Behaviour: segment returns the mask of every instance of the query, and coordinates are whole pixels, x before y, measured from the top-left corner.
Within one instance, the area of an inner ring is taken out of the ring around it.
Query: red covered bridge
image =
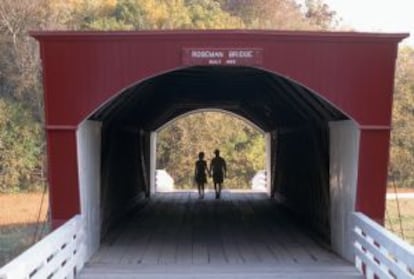
[[[394,71],[399,42],[406,34],[388,34],[325,32],[222,31],[160,31],[156,32],[37,32],[31,33],[40,43],[44,80],[51,208],[53,224],[56,228],[78,214],[84,235],[83,262],[92,259],[80,275],[89,278],[106,275],[110,278],[131,278],[120,270],[162,277],[161,273],[186,277],[179,264],[192,263],[188,269],[193,274],[246,274],[248,265],[252,277],[291,273],[299,278],[328,277],[358,278],[343,259],[353,261],[356,253],[352,243],[355,216],[351,218],[353,212],[360,212],[379,223],[383,222],[388,165]],[[225,193],[223,200],[198,201],[193,193],[158,194],[155,187],[155,151],[157,131],[167,122],[200,109],[220,110],[236,115],[256,125],[266,135],[267,175],[267,195]],[[356,262],[360,265],[367,264],[362,254]]]

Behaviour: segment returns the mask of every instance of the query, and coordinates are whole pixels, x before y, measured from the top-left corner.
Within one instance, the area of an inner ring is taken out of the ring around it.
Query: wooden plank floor
[[[213,273],[215,278],[273,278],[275,274],[292,276],[279,278],[312,278],[311,273],[317,278],[360,278],[352,266],[319,245],[288,218],[279,207],[264,194],[258,193],[237,193],[225,191],[219,200],[214,199],[213,193],[207,193],[205,199],[200,200],[195,192],[160,193],[156,195],[127,222],[112,231],[102,244],[100,249],[80,274],[81,278],[209,278]],[[292,277],[294,270],[298,275]],[[327,277],[321,276],[322,270]]]

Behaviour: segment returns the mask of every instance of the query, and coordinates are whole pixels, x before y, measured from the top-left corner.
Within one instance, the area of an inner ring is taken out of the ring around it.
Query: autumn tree
[[[328,5],[321,0],[305,0],[304,8],[306,20],[313,26],[317,29],[324,30],[328,30],[334,28],[339,23],[339,19],[336,16],[336,12],[330,9],[329,5]]]
[[[79,29],[110,30],[142,30],[155,29],[159,30],[164,29],[211,29],[238,28],[242,27],[239,19],[222,10],[220,5],[217,1],[211,0],[121,0],[113,1],[104,5],[85,5],[90,1],[82,0],[79,10],[75,8],[74,17],[79,19]]]
[[[395,88],[394,93],[394,101],[391,146],[390,175],[391,181],[396,183],[399,187],[414,187],[414,99],[414,49],[406,47],[400,50],[397,63]]]
[[[335,12],[330,9],[328,5],[319,0],[307,0],[301,5],[293,0],[220,0],[222,7],[233,15],[240,17],[246,27],[252,29],[267,29],[290,30],[301,30],[332,29],[335,25]]]
[[[46,1],[40,0],[24,0],[20,1],[4,0],[0,6],[0,128],[0,191],[9,191],[38,188],[43,182],[43,149],[44,145],[43,135],[40,128],[43,117],[42,89],[40,79],[40,67],[37,44],[28,34],[28,30],[41,28],[44,24],[44,16]]]

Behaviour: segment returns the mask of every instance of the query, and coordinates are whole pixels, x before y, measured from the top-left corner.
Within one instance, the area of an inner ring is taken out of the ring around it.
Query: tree
[[[331,11],[328,5],[318,0],[306,0],[303,7],[294,0],[220,0],[222,7],[233,15],[240,17],[246,27],[252,29],[304,30],[327,29],[334,28],[333,24],[335,19],[335,12]]]
[[[0,192],[6,192],[37,189],[43,186],[42,173],[42,157],[43,145],[41,141],[41,126],[33,118],[29,109],[25,108],[22,104],[14,101],[3,99],[0,99]]]
[[[40,67],[37,44],[27,34],[28,30],[35,29],[43,24],[43,10],[45,1],[41,0],[37,0],[33,1],[29,0],[16,1],[8,0],[3,0],[0,6],[0,40],[2,43],[0,46],[0,56],[1,70],[0,77],[3,85],[0,90],[1,96],[6,96],[25,103],[28,106],[32,108],[34,115],[40,119],[43,114],[42,100],[39,71]]]
[[[122,0],[114,1],[105,5],[85,5],[90,1],[82,0],[83,5],[78,4],[79,8],[75,9],[74,17],[78,19],[78,25],[80,29],[109,30],[132,30],[155,29],[185,29],[230,28],[236,28],[240,27],[240,21],[221,9],[220,4],[213,0]]]
[[[3,0],[0,6],[0,100],[0,177],[1,191],[8,191],[38,189],[43,183],[43,171],[44,137],[40,128],[43,120],[43,108],[39,53],[36,42],[27,34],[28,30],[40,28],[45,25],[45,8],[48,3],[44,0],[25,0],[19,1]]]
[[[396,78],[394,94],[393,123],[393,127],[391,141],[391,147],[390,176],[391,180],[395,182],[402,187],[414,187],[414,99],[414,49],[407,47],[400,50],[399,57],[397,61]]]
[[[331,10],[329,6],[321,0],[305,0],[305,17],[311,24],[319,29],[324,30],[328,30],[334,27],[338,22],[335,11]]]

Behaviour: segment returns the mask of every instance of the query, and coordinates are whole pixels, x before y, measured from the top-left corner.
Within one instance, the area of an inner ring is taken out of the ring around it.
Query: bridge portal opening
[[[156,172],[154,184],[151,188],[151,192],[166,192],[176,190],[193,190],[197,189],[194,178],[195,161],[198,160],[198,153],[202,151],[205,155],[204,159],[208,168],[214,156],[214,149],[220,149],[220,155],[226,159],[228,172],[223,189],[242,190],[266,191],[265,162],[266,155],[265,132],[250,122],[233,113],[217,109],[199,109],[188,113],[170,121],[156,131]],[[213,189],[212,177],[207,178],[206,189]]]
[[[96,235],[104,236],[111,226],[121,219],[144,198],[150,198],[155,178],[155,154],[156,132],[171,120],[194,111],[206,109],[225,111],[238,116],[252,123],[265,134],[267,183],[269,196],[278,200],[300,218],[301,222],[340,252],[348,241],[344,234],[348,212],[354,209],[358,152],[358,129],[344,114],[314,92],[298,83],[280,75],[252,67],[231,67],[197,66],[168,72],[140,82],[126,89],[95,112],[78,130],[78,146],[81,204],[83,212],[90,212],[89,229],[92,240],[100,247]],[[96,186],[83,189],[86,184]]]

